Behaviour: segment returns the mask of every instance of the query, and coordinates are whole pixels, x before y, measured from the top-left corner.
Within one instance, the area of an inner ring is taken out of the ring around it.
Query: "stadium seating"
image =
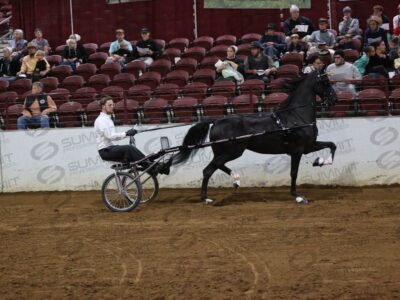
[[[204,111],[204,115],[210,117],[222,116],[226,114],[226,106],[228,102],[227,98],[223,96],[219,95],[215,96],[210,96],[206,98],[202,101]]]
[[[89,54],[88,62],[93,64],[96,65],[97,69],[100,69],[101,65],[103,65],[106,61],[108,57],[108,54],[105,52],[97,52],[90,55]]]
[[[250,43],[246,43],[238,45],[238,49],[236,55],[242,55],[249,56],[251,54],[250,47]]]
[[[109,85],[111,81],[109,76],[104,74],[98,74],[90,77],[88,82],[86,86],[91,87],[95,89],[99,92],[100,91]]]
[[[103,89],[102,88],[101,95],[104,96],[109,96],[113,98],[115,103],[123,99],[124,97],[124,89],[118,86],[109,86]]]
[[[87,43],[83,44],[83,46],[85,49],[88,55],[90,55],[97,52],[98,48],[98,45],[95,43]]]
[[[297,78],[301,75],[299,73],[300,71],[298,65],[286,64],[284,65],[283,65],[278,69],[276,77],[279,78]]]
[[[215,41],[215,45],[225,45],[227,46],[236,45],[237,41],[237,40],[236,36],[227,34],[226,35],[222,35],[217,37]]]
[[[213,38],[209,36],[203,36],[196,38],[192,43],[193,47],[194,46],[202,47],[205,48],[207,52],[208,51],[210,50],[214,43],[214,38]]]
[[[172,101],[178,98],[179,88],[179,86],[173,83],[164,83],[166,84],[161,84],[156,88],[154,92],[154,96],[157,98],[161,98],[169,101],[170,105],[172,102]]]
[[[160,57],[160,59],[166,59],[170,60],[172,65],[176,64],[175,63],[175,59],[180,58],[180,57],[182,53],[180,49],[174,48],[167,48]]]
[[[111,79],[112,78],[116,75],[120,73],[121,73],[121,65],[118,63],[106,63],[100,66],[100,73],[108,75]]]
[[[260,97],[263,93],[265,88],[265,85],[263,81],[259,79],[250,79],[252,80],[247,80],[241,85],[240,89],[242,94],[254,94]]]
[[[70,101],[74,101],[80,103],[84,106],[91,102],[95,101],[98,94],[96,90],[94,88],[90,87],[84,87],[76,90],[75,92],[71,94]]]
[[[359,58],[360,54],[358,50],[350,49],[345,49],[344,51],[345,57],[345,61],[352,63],[353,63]]]
[[[67,77],[72,75],[72,70],[70,66],[64,65],[58,65],[60,66],[56,66],[51,69],[50,76],[52,76],[58,78],[59,82],[63,82],[63,80]]]
[[[189,74],[187,71],[183,70],[175,70],[170,72],[166,75],[165,82],[168,83],[172,83],[176,84],[181,88],[185,86],[188,83],[189,79]]]
[[[97,70],[97,68],[95,64],[89,63],[84,63],[86,64],[81,64],[77,67],[76,74],[82,76],[86,82],[88,81],[90,77],[96,74]]]
[[[288,52],[284,54],[281,59],[281,65],[284,65],[289,64],[298,66],[299,70],[301,70],[303,66],[304,62],[304,55],[299,53],[292,52]]]
[[[114,111],[115,119],[116,124],[133,124],[135,121],[135,112],[138,107],[138,102],[134,100],[129,99],[127,100],[120,100],[119,102],[115,103]]]
[[[71,75],[73,76],[66,77],[63,81],[61,85],[62,88],[68,89],[71,93],[82,87],[84,87],[83,86],[85,82],[83,77],[78,75]]]
[[[26,92],[31,91],[32,86],[32,82],[31,79],[26,79],[26,78],[24,79],[18,79],[14,81],[11,82],[9,87],[9,91],[13,91],[17,93],[20,97],[21,96],[26,93]]]
[[[139,104],[140,105],[144,104],[147,100],[150,100],[151,94],[151,89],[149,86],[145,85],[135,85],[128,90],[127,94],[127,98],[130,99],[137,101]]]
[[[168,59],[158,59],[160,60],[156,60],[150,65],[149,70],[155,72],[159,73],[162,76],[160,77],[165,77],[166,75],[171,69],[172,64],[170,60]]]
[[[43,91],[46,93],[48,93],[53,90],[57,88],[58,88],[59,84],[58,78],[54,77],[44,77],[46,78],[42,78],[40,81],[43,85]]]
[[[213,85],[216,77],[216,73],[214,70],[206,69],[199,69],[194,73],[192,78],[193,80],[193,82],[201,82],[205,83],[209,87]]]
[[[251,43],[253,41],[259,41],[261,38],[262,37],[261,34],[255,33],[246,33],[248,34],[244,34],[240,39],[241,43],[243,44],[247,43]]]
[[[227,52],[228,46],[221,44],[223,45],[218,45],[211,48],[208,53],[207,56],[215,56],[221,59],[227,56]]]
[[[17,103],[18,95],[17,93],[12,91],[7,91],[9,92],[4,92],[0,93],[0,116],[3,114],[7,107],[13,105]]]
[[[56,66],[58,66],[62,61],[62,56],[58,55],[50,55],[46,57],[46,59],[50,65],[51,67]]]
[[[215,65],[219,59],[218,57],[214,56],[209,56],[211,57],[206,57],[203,59],[198,67],[200,69],[205,69],[216,70]]]
[[[175,100],[172,105],[173,109],[174,121],[179,122],[185,123],[186,122],[191,122],[195,115],[196,109],[197,104],[198,106],[198,99],[197,99],[193,97],[183,97],[183,98]]]
[[[281,92],[275,92],[270,94],[265,97],[265,110],[268,111],[272,109],[274,109],[282,102],[287,99],[288,95],[288,94]]]
[[[212,91],[212,95],[217,96],[215,95],[219,95],[227,97],[229,99],[233,98],[235,95],[236,90],[236,86],[234,82],[227,80],[222,80],[214,83],[211,89]]]
[[[187,85],[183,88],[182,92],[184,96],[188,96],[196,98],[200,100],[204,99],[206,97],[207,93],[208,86],[205,83],[201,82],[195,82]]]
[[[388,87],[386,78],[382,75],[378,74],[370,75],[372,74],[363,76],[361,84],[362,84],[362,89],[368,89],[372,88],[376,89],[380,89],[385,92],[389,91],[388,90]]]
[[[238,114],[245,113],[252,113],[256,112],[256,105],[258,101],[258,97],[256,95],[252,94],[245,94],[233,98],[232,101],[233,106],[234,110],[234,113]]]
[[[200,63],[205,56],[206,54],[206,49],[202,47],[196,46],[194,47],[188,48],[185,52],[181,54],[181,58],[192,58],[196,60],[198,64],[199,63]]]
[[[58,106],[69,101],[71,94],[69,90],[62,88],[58,88],[51,91],[50,90],[50,95],[56,104]]]
[[[99,46],[98,51],[99,52],[103,52],[108,53],[109,51],[110,45],[111,47],[111,42],[105,42],[107,43],[103,43]]]
[[[191,58],[183,58],[177,62],[174,68],[176,70],[183,70],[189,73],[189,75],[193,75],[197,67],[197,62],[195,59]]]
[[[189,45],[189,39],[185,38],[175,38],[171,40],[170,40],[168,44],[167,48],[176,48],[180,50],[182,52],[186,51],[185,50]]]
[[[368,89],[361,90],[358,96],[359,108],[359,114],[362,115],[374,116],[383,115],[387,115],[387,101],[386,96],[384,91],[377,89],[370,88]]]
[[[136,84],[145,85],[147,85],[153,90],[159,85],[161,80],[161,76],[159,73],[151,71],[144,73],[143,75],[136,80]]]
[[[356,103],[351,92],[347,91],[337,91],[336,93],[338,99],[334,106],[329,107],[329,112],[334,114],[333,115],[333,116],[338,117],[355,116],[356,114],[356,109],[355,105]]]
[[[6,92],[9,86],[9,81],[5,80],[0,80],[0,93]]]
[[[154,39],[155,43],[160,46],[161,49],[164,49],[166,45],[166,41],[162,39]]]
[[[125,90],[129,90],[134,84],[136,79],[134,75],[129,73],[118,73],[120,74],[116,74],[113,78],[112,83],[113,86],[118,86],[124,89]]]
[[[134,75],[137,80],[146,70],[146,66],[144,62],[140,61],[132,61],[125,65],[125,71],[126,73],[130,73]]]
[[[162,119],[166,119],[166,108],[168,104],[168,103],[165,99],[157,98],[156,99],[152,99],[147,101],[143,104],[143,111],[145,118],[145,123],[160,123]]]
[[[58,107],[57,114],[57,122],[56,126],[59,127],[65,128],[70,127],[81,127],[83,124],[83,113],[82,106],[79,102],[70,101],[65,103]]]
[[[393,115],[400,115],[400,88],[397,88],[391,92],[390,99],[390,113]],[[1,99],[0,101],[1,103]]]
[[[84,120],[85,126],[93,126],[96,119],[98,117],[101,110],[100,105],[98,100],[94,100],[86,105],[85,110],[85,122]]]
[[[23,105],[21,104],[13,104],[15,105],[8,106],[3,117],[5,124],[5,128],[8,130],[13,130],[17,129],[17,120],[19,116],[21,116],[23,109]]]

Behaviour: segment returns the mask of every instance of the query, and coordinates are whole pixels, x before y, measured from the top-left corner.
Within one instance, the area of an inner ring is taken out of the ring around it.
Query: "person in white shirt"
[[[127,163],[137,161],[142,159],[146,156],[133,145],[116,145],[112,142],[124,139],[124,138],[133,136],[138,132],[134,129],[130,129],[125,132],[116,132],[114,123],[111,117],[114,107],[114,103],[112,97],[106,96],[100,100],[101,111],[99,116],[95,119],[94,127],[98,151],[101,158],[106,161],[111,161]],[[168,161],[170,162],[158,164],[150,171],[155,174],[159,173],[168,175],[172,160]],[[151,163],[150,161],[142,161],[141,166],[145,168],[149,167]]]
[[[399,36],[400,34],[400,3],[397,7],[399,14],[394,17],[393,20],[393,32],[395,36]]]

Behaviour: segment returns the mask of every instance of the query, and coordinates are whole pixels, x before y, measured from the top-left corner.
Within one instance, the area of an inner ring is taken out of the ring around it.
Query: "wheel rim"
[[[151,200],[157,195],[157,191],[158,187],[157,187],[153,177],[151,175],[147,174],[146,174],[141,177],[142,193],[142,198],[141,203],[145,203]]]
[[[137,184],[130,175],[124,174],[118,174],[111,177],[107,183],[104,189],[104,196],[105,200],[113,210],[118,211],[125,211],[130,209],[135,206],[135,204],[139,196],[139,192],[137,186]],[[120,180],[122,189],[119,192],[118,183],[118,179]]]

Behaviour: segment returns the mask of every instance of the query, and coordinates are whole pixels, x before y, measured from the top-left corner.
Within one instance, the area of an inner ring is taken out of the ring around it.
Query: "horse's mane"
[[[302,75],[301,77],[294,79],[286,79],[283,85],[283,90],[287,93],[289,94],[288,98],[281,102],[279,106],[280,110],[281,109],[287,108],[290,105],[292,101],[295,96],[295,94],[293,93],[297,88],[307,77],[307,75]]]

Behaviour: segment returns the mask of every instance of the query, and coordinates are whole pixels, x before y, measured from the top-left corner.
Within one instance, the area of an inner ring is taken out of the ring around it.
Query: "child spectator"
[[[365,49],[365,53],[363,54],[361,58],[360,58],[354,62],[355,68],[356,66],[361,75],[365,75],[366,70],[366,66],[368,65],[370,58],[370,57],[375,55],[375,48],[371,46],[370,46]]]

